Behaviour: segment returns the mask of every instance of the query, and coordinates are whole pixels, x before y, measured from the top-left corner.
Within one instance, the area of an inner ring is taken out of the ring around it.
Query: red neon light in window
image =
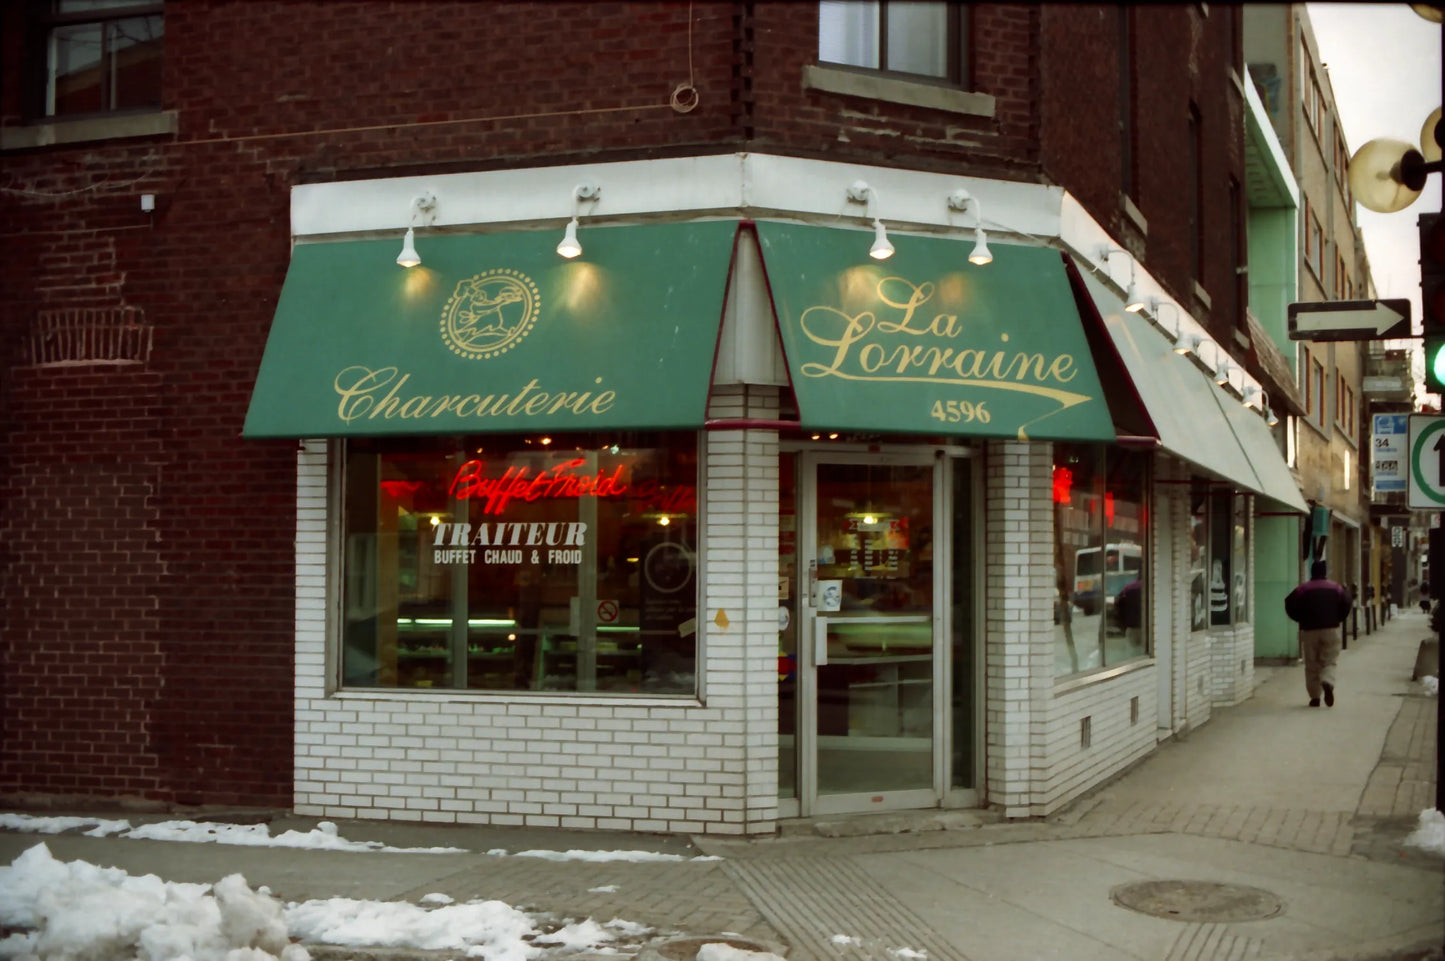
[[[449,493],[459,499],[484,499],[483,513],[501,514],[512,499],[530,502],[543,498],[567,498],[620,496],[628,490],[624,467],[619,466],[610,474],[600,470],[594,475],[580,472],[586,461],[580,457],[539,471],[526,467],[508,467],[500,477],[484,476],[485,463],[480,460],[468,460],[458,469],[449,487]]]
[[[1072,472],[1068,467],[1055,467],[1053,471],[1053,503],[1067,505],[1071,503]]]
[[[1114,495],[1110,492],[1105,492],[1105,514],[1107,522],[1112,527],[1115,515],[1114,506]]]
[[[414,480],[383,480],[379,485],[390,497],[397,499],[414,494],[423,487],[423,482]]]

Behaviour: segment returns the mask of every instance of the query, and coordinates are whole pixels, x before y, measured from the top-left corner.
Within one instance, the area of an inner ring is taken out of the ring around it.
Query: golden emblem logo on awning
[[[507,352],[521,342],[531,330],[540,313],[541,299],[537,284],[520,270],[496,269],[474,275],[459,282],[443,310],[440,325],[442,339],[455,354],[472,359],[487,359]]]

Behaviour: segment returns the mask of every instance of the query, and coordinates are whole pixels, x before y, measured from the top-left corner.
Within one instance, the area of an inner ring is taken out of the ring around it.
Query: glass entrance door
[[[780,767],[781,794],[796,797],[801,815],[923,807],[935,805],[941,793],[939,629],[940,606],[933,540],[940,521],[937,503],[939,461],[926,455],[804,453],[796,458],[794,531],[782,533],[793,556],[792,603],[783,603],[791,630],[780,657],[780,717],[796,703],[795,730],[785,731]]]

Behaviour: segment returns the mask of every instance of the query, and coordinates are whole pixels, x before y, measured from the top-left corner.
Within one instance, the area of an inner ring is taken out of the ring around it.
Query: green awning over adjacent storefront
[[[555,253],[561,230],[458,236],[424,234],[416,239],[423,265],[405,270],[395,264],[402,238],[297,244],[283,288],[244,426],[246,437],[306,437],[700,427],[704,418],[737,222],[715,222],[580,229],[585,255],[569,262]]]
[[[881,263],[868,258],[871,232],[759,221],[757,231],[802,426],[868,432],[974,436],[1040,440],[1115,441],[1116,435],[1092,359],[1060,250],[992,243],[993,262],[979,267],[967,261],[973,238],[891,236],[896,254]]]
[[[1249,459],[1223,415],[1215,395],[1221,393],[1211,378],[1191,361],[1175,352],[1173,344],[1140,313],[1127,312],[1123,301],[1089,271],[1081,269],[1080,274],[1133,387],[1163,449],[1219,478],[1253,488],[1256,478]]]
[[[1309,511],[1263,418],[1216,386],[1212,379],[1190,360],[1174,352],[1173,343],[1140,314],[1125,311],[1123,301],[1089,271],[1080,271],[1083,281],[1163,450],[1238,488],[1264,495],[1288,511]]]

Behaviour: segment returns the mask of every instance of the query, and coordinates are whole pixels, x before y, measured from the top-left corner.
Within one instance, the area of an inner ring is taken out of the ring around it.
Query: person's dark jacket
[[[1342,586],[1326,577],[1316,577],[1299,585],[1285,599],[1286,614],[1300,625],[1300,629],[1311,630],[1333,628],[1342,624],[1351,610],[1351,602],[1347,593]]]

